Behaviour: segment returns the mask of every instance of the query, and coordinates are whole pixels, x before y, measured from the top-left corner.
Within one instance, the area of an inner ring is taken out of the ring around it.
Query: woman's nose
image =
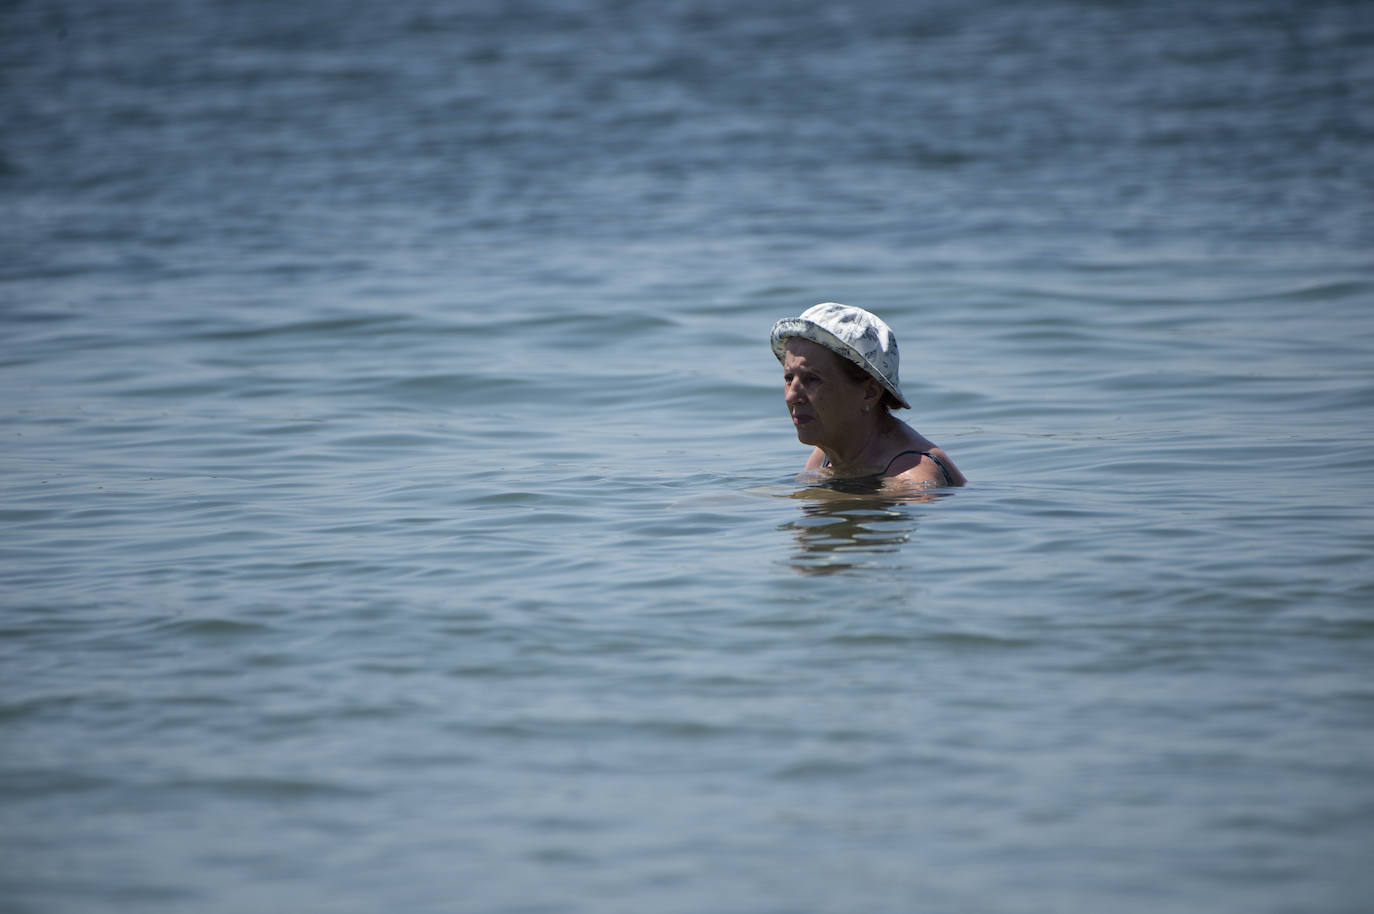
[[[789,403],[799,402],[802,398],[800,384],[794,381],[789,383],[785,383],[785,403]]]

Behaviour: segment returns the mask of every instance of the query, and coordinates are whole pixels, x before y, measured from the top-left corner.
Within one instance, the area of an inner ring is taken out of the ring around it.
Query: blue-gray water
[[[0,9],[0,911],[13,912],[473,911],[478,912],[1365,912],[1374,892],[1374,106],[1374,8],[1365,2],[595,2],[384,3],[26,0]],[[871,307],[898,331],[913,425],[951,452],[972,484],[922,504],[830,497],[790,480],[805,458],[786,419],[767,327],[823,299]]]

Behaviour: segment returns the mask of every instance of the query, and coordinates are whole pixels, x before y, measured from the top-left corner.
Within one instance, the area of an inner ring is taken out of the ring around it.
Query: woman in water
[[[822,477],[838,479],[869,478],[880,480],[885,488],[961,486],[967,481],[946,453],[892,414],[893,409],[910,407],[898,384],[899,355],[896,340],[887,324],[867,310],[835,303],[822,303],[806,310],[799,317],[780,320],[772,328],[770,345],[783,367],[786,403],[800,442],[815,446],[804,469]]]

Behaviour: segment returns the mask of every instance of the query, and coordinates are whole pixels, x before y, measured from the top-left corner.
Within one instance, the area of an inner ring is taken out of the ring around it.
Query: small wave
[[[276,801],[315,798],[363,798],[372,795],[370,790],[315,778],[265,775],[246,776],[212,776],[169,780],[158,786],[167,790],[199,792],[268,801]]]
[[[253,637],[274,631],[273,626],[261,623],[238,619],[223,618],[187,619],[182,618],[163,623],[159,627],[161,632],[172,635],[184,635],[219,639]]]

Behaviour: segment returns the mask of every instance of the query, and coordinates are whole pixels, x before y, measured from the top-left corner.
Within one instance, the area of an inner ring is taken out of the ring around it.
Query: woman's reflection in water
[[[804,574],[823,575],[856,568],[871,568],[882,565],[881,555],[897,552],[914,534],[919,518],[915,505],[931,503],[951,493],[911,487],[895,487],[881,478],[870,477],[858,479],[833,479],[801,490],[790,496],[801,501],[802,516],[780,526],[794,534],[798,547],[792,562],[793,567]]]

